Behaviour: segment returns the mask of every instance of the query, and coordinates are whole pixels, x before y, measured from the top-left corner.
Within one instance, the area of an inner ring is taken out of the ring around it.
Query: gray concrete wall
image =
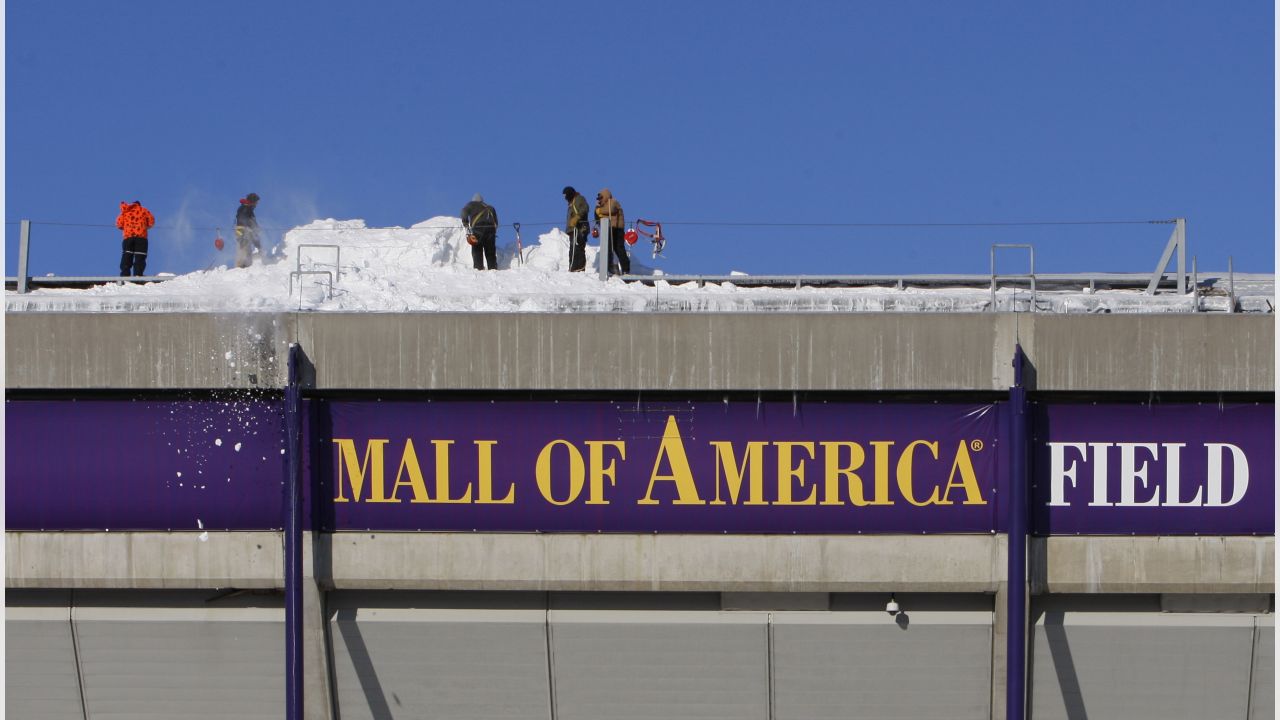
[[[1139,537],[1061,536],[1048,538],[1032,538],[1029,551],[1033,593],[1217,593],[1270,594],[1275,592],[1275,537]]]
[[[468,533],[388,533],[346,532],[322,536],[307,564],[319,586],[338,589],[449,590],[804,592],[998,592],[1005,578],[1007,562],[1005,535],[857,535],[853,536]],[[278,588],[283,586],[282,549],[279,532],[210,532],[205,542],[192,532],[57,533],[6,532],[6,586],[12,588]],[[1274,537],[1097,537],[1033,538],[1030,553],[1034,593],[1212,593],[1269,594],[1274,592]]]
[[[63,588],[172,589],[232,587],[242,589],[283,587],[283,547],[281,534],[277,532],[209,532],[202,541],[200,532],[5,532],[6,588]]]
[[[6,313],[5,324],[5,383],[10,389],[180,389],[280,387],[287,383],[287,346],[294,336],[291,317],[271,314],[41,313]]]
[[[5,382],[12,389],[167,389],[281,387],[284,383],[287,343],[299,341],[315,365],[320,389],[647,390],[949,390],[1005,391],[1012,383],[1011,360],[1015,343],[1021,342],[1036,370],[1039,391],[1274,391],[1274,317],[1269,315],[1084,315],[867,313],[863,314],[252,314],[8,313]]]

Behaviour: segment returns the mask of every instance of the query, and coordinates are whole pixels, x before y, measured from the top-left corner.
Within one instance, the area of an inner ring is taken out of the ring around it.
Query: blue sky
[[[629,216],[663,220],[671,246],[655,265],[673,273],[856,274],[986,273],[992,242],[1033,242],[1039,272],[1152,271],[1170,232],[1167,224],[963,226],[967,223],[1068,222],[1187,218],[1190,250],[1203,270],[1224,270],[1231,255],[1238,271],[1274,272],[1274,8],[1267,2],[851,2],[437,3],[269,2],[253,4],[10,0],[6,5],[6,272],[16,272],[18,218],[34,219],[31,271],[38,276],[115,274],[121,238],[112,225],[121,200],[140,200],[157,215],[148,271],[187,272],[232,259],[212,247],[215,225],[227,235],[239,198],[253,190],[263,197],[258,217],[274,233],[317,217],[360,218],[374,226],[406,225],[457,211],[477,190],[496,206],[503,222],[524,222],[526,240],[564,218],[563,186],[613,190]],[[1013,253],[1002,271],[1021,271]]]

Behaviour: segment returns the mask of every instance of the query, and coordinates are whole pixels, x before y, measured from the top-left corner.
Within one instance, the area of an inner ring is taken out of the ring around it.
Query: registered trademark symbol
[[[970,446],[972,450],[976,452],[981,451],[984,447],[984,443],[980,440],[976,439],[971,441]]]

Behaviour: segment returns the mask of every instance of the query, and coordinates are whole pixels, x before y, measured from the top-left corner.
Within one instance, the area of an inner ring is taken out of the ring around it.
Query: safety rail
[[[1031,296],[1031,311],[1035,313],[1037,301],[1037,290],[1034,255],[1034,248],[1031,244],[1019,243],[1014,244],[996,243],[991,246],[990,254],[991,260],[990,289],[991,295],[991,311],[997,311],[997,289],[999,280],[1018,281],[1025,281],[1029,280]],[[998,249],[1025,249],[1029,251],[1030,263],[1029,274],[1009,274],[999,275],[996,271],[996,257]]]
[[[295,271],[299,272],[303,271],[303,259],[304,251],[311,249],[324,248],[333,249],[335,253],[334,269],[335,277],[340,277],[341,271],[341,246],[336,244],[301,244],[297,246],[296,266]]]
[[[332,298],[333,292],[334,277],[332,272],[327,270],[300,270],[290,272],[290,282],[289,293],[291,297],[293,293],[294,277],[298,277],[299,293],[299,299],[301,303],[302,276],[307,275],[322,275],[328,277],[328,282],[326,298]]]

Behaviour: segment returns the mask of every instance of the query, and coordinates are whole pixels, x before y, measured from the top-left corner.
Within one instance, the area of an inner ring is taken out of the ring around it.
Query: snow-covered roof
[[[587,272],[568,273],[568,237],[557,229],[540,235],[518,254],[514,242],[498,248],[500,272],[475,271],[459,219],[438,216],[408,228],[368,228],[362,220],[319,220],[289,231],[276,254],[245,269],[218,267],[148,284],[106,284],[85,289],[43,288],[26,293],[6,292],[6,312],[275,312],[297,310],[332,312],[974,312],[991,310],[992,294],[986,287],[946,287],[945,278],[923,287],[744,287],[746,278],[707,282],[664,280],[660,271],[644,265],[648,243],[635,245],[631,273],[653,276],[652,282],[601,281],[595,273],[597,246],[587,247]],[[1061,313],[1188,313],[1196,311],[1196,297],[1172,293],[1149,296],[1139,289],[1093,291],[1085,283],[1073,288],[1056,282],[1055,289],[1037,292],[1035,311]],[[1274,275],[1240,274],[1233,279],[1239,312],[1273,312]],[[1229,305],[1226,273],[1205,273],[1198,310],[1225,312]],[[997,310],[1031,310],[1032,295],[1025,283],[997,290]]]

